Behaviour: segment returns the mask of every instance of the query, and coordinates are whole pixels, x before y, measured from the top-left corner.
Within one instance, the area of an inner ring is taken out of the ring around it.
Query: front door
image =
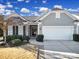
[[[30,37],[36,37],[37,33],[37,25],[30,25]]]

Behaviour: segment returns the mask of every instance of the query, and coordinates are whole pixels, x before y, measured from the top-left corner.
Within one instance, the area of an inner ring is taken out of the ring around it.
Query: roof
[[[78,19],[74,21],[79,22],[79,15],[73,14],[72,15]]]
[[[75,14],[71,14],[78,19],[79,21],[79,16]]]
[[[8,16],[4,16],[4,20],[6,21],[7,20],[11,17],[19,17],[24,21],[36,21],[36,19],[40,16],[21,16],[17,14],[12,14]]]
[[[61,9],[63,10],[60,10],[56,9],[58,10],[53,10],[48,12],[42,16],[40,16],[37,20],[37,21],[42,20],[50,14],[53,13],[59,12],[64,13],[74,20],[79,20],[78,18],[74,16],[69,12],[65,10]]]
[[[26,16],[22,17],[24,18],[28,21],[36,21],[36,19],[40,16]]]
[[[79,20],[79,15],[78,17],[79,14],[75,15],[77,14],[72,14],[67,11],[58,9],[56,10],[53,10],[43,14],[40,16],[21,16],[17,14],[12,14],[8,16],[5,16],[4,19],[5,20],[9,18],[10,17],[15,16],[19,16],[22,20],[27,21],[38,21],[44,18],[50,14],[51,13],[59,11],[58,10],[61,11],[70,17],[74,20]]]
[[[26,19],[19,15],[20,14],[15,13],[10,15],[7,17],[7,19],[13,16],[14,17],[19,17],[24,21],[26,21]]]
[[[75,13],[72,13],[79,16],[79,12]]]

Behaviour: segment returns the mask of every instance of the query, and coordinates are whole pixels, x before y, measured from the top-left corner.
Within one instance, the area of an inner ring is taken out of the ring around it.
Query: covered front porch
[[[16,25],[8,25],[8,28],[7,35],[21,35],[24,36],[22,35],[29,36],[30,38],[34,38],[39,34],[38,31],[38,24],[30,24],[26,23],[28,24]]]

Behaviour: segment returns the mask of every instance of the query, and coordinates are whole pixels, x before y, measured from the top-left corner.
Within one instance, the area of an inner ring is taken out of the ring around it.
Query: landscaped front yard
[[[0,59],[37,59],[37,56],[38,52],[37,48],[33,43],[32,45],[29,41],[30,38],[27,36],[13,35],[11,36],[7,36],[6,39],[6,43],[2,43],[0,46]],[[5,42],[4,41],[1,37],[1,42]]]
[[[15,47],[11,48],[0,48],[0,59],[36,59],[37,58],[35,53],[28,50],[23,49],[23,48],[18,47]]]

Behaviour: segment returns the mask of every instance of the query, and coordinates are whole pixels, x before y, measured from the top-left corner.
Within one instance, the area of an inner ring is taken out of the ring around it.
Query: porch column
[[[5,44],[6,42],[6,35],[7,25],[5,21],[3,24],[4,25],[3,28],[3,33]]]
[[[26,36],[30,35],[28,34],[29,32],[29,25],[27,23],[26,27],[26,31],[25,29],[26,33]]]
[[[42,34],[42,23],[40,22],[38,22],[38,35],[41,34]]]
[[[23,35],[23,25],[19,25],[18,28],[18,33],[19,35]]]
[[[4,41],[6,42],[6,32],[7,31],[3,30]]]
[[[29,24],[28,26],[29,22],[23,22],[23,23],[25,27],[25,31],[23,30],[24,31],[26,36],[30,35],[28,34]]]

